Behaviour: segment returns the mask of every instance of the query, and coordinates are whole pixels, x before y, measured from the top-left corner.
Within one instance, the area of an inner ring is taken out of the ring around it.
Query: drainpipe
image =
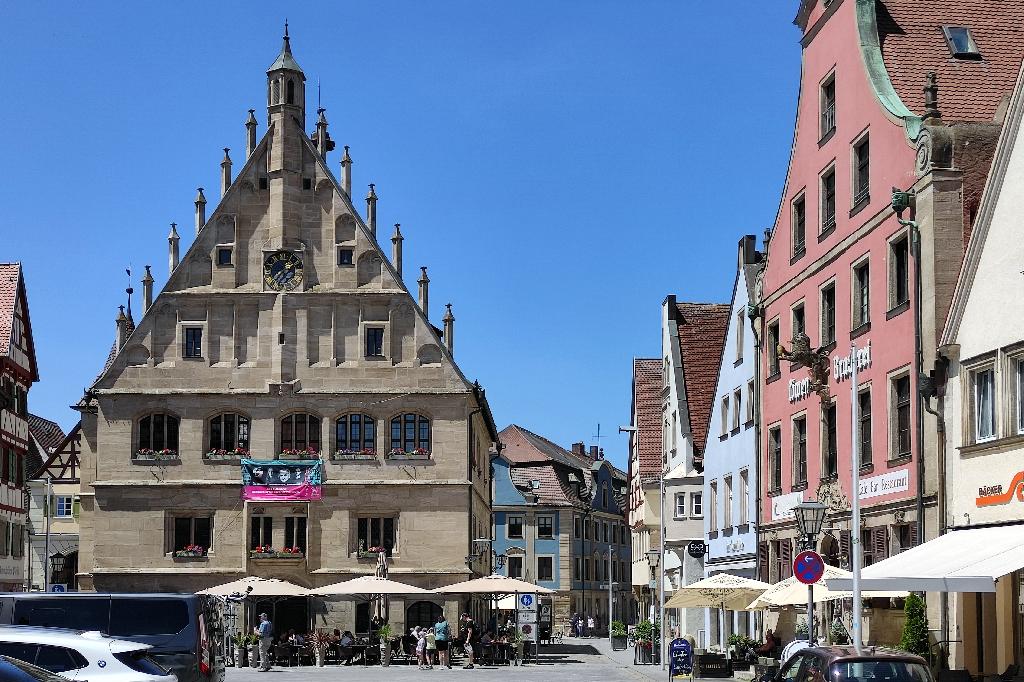
[[[759,304],[748,301],[748,312],[747,317],[750,322],[755,341],[753,345],[754,359],[754,377],[755,394],[751,396],[753,403],[753,410],[755,434],[754,455],[756,483],[757,487],[755,511],[755,580],[760,580],[761,572],[761,554],[759,546],[759,540],[761,532],[761,516],[762,508],[760,491],[762,482],[761,449],[761,392],[760,388],[761,360],[761,345],[755,320],[760,319],[761,315]],[[755,611],[754,616],[756,633],[762,632],[763,620],[763,612]],[[756,317],[750,314],[754,306],[759,311]]]

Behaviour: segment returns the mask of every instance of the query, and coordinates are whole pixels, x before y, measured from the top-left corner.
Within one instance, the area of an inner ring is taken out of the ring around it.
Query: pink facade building
[[[1014,3],[888,0],[802,0],[796,22],[802,33],[802,77],[791,157],[779,211],[767,241],[767,262],[759,283],[758,318],[761,348],[760,515],[758,557],[762,577],[775,581],[791,574],[792,557],[800,550],[792,509],[800,501],[817,499],[829,505],[825,534],[817,546],[830,563],[846,565],[853,547],[850,523],[852,439],[860,444],[863,564],[870,564],[937,534],[934,435],[927,438],[917,376],[932,371],[937,332],[944,320],[992,152],[992,143],[1024,49],[1019,40],[1024,8]],[[912,228],[899,222],[891,206],[893,188],[915,191],[921,253],[916,257]],[[868,625],[867,638],[883,638],[899,621],[877,607]],[[859,371],[858,418],[852,423],[850,368],[855,363]],[[937,157],[949,162],[933,173]]]

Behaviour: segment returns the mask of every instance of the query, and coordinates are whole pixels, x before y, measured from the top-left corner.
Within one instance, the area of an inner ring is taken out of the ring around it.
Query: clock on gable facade
[[[288,251],[279,251],[268,255],[265,259],[263,270],[265,285],[274,291],[292,291],[301,284],[303,277],[303,265],[301,259],[293,253]]]

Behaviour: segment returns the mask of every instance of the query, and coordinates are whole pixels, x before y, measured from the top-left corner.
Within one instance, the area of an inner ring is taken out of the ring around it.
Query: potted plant
[[[173,555],[176,558],[200,558],[205,556],[205,548],[198,545],[190,544],[180,550],[176,550]]]
[[[655,632],[654,624],[650,620],[646,619],[639,622],[634,631],[634,635],[636,639],[636,654],[635,659],[637,663],[644,664],[651,664],[653,661],[653,648]]]
[[[627,646],[627,631],[624,623],[616,620],[612,622],[611,629],[611,644],[613,650],[625,650]]]
[[[338,461],[371,461],[376,459],[376,451],[370,448],[364,448],[360,449],[341,449],[337,451],[332,455],[331,459]]]
[[[387,551],[385,547],[381,546],[376,546],[365,548],[365,544],[364,541],[360,541],[358,550],[357,551],[357,558],[364,559],[376,559],[379,554]]]
[[[178,458],[177,451],[166,448],[160,450],[156,450],[147,448],[140,448],[136,453],[135,459],[145,461],[157,461],[174,460]]]
[[[377,631],[380,640],[381,656],[381,663],[383,667],[388,667],[390,664],[392,650],[391,649],[392,626],[386,622]]]
[[[308,447],[304,449],[286,449],[281,451],[279,455],[279,459],[317,459],[321,456],[319,450],[311,447]]]
[[[524,642],[522,633],[518,626],[513,628],[510,636],[515,646],[515,661],[518,663],[523,661]]]
[[[238,447],[229,450],[225,449],[212,449],[205,454],[205,459],[210,460],[230,460],[235,459],[248,458],[250,454],[248,449]]]
[[[246,648],[249,664],[251,668],[258,668],[260,664],[258,651],[259,641],[259,636],[254,633],[247,637],[248,644]]]
[[[246,647],[248,638],[243,632],[239,631],[231,638],[234,646],[234,666],[237,668],[242,668],[245,664],[246,659],[245,658]]]
[[[317,667],[324,667],[325,661],[326,653],[331,642],[331,637],[326,631],[318,630],[311,637],[311,643],[314,651],[315,663]]]

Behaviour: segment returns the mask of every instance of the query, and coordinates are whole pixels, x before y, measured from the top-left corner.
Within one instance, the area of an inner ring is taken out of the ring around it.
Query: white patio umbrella
[[[761,595],[748,605],[750,610],[757,610],[775,606],[798,606],[807,604],[807,585],[799,582],[794,575],[773,585]],[[819,582],[814,585],[813,598],[816,603],[852,597],[852,592],[829,590],[825,582],[827,579],[840,578],[850,578],[853,574],[838,567],[826,565],[822,578]],[[906,597],[909,593],[905,591],[862,591],[862,598]]]
[[[688,585],[680,586],[665,604],[665,608],[721,608],[727,610],[746,610],[751,602],[771,587],[770,584],[756,580],[726,573],[721,573]]]
[[[382,595],[392,596],[432,594],[429,590],[379,577],[375,575],[365,575],[359,577],[313,589],[309,591],[309,595],[348,597],[372,599],[374,597]]]
[[[285,597],[308,596],[310,590],[283,580],[272,578],[265,578],[254,576],[247,577],[200,591],[196,594],[220,596],[226,597],[234,595],[254,597]]]
[[[488,575],[488,576],[441,587],[434,590],[435,593],[452,594],[488,594],[503,595],[520,593],[525,594],[552,594],[556,591],[517,579],[499,575]]]

